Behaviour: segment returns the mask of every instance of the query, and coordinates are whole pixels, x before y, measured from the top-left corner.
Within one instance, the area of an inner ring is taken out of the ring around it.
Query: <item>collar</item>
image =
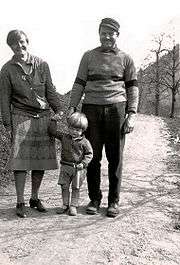
[[[72,137],[69,133],[69,137],[74,141],[79,141],[83,139],[84,137],[84,135],[82,135],[76,138],[72,138]]]
[[[34,57],[30,54],[28,52],[27,57],[26,64],[32,64],[33,66],[34,62]],[[11,60],[11,63],[14,64],[21,64],[18,59],[17,59],[15,55],[14,55]]]
[[[119,51],[118,46],[117,48],[117,44],[114,48],[105,48],[101,46],[97,48],[101,51],[99,52],[109,53],[113,53],[117,55]]]

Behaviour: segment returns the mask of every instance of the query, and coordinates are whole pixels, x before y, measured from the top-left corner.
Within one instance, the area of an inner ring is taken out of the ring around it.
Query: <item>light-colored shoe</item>
[[[62,207],[57,209],[56,212],[58,214],[68,213],[66,212],[69,210],[69,206],[67,205],[63,205]]]
[[[77,207],[73,206],[70,206],[69,211],[69,215],[72,216],[76,216],[77,214]]]
[[[108,206],[107,211],[107,216],[110,217],[114,218],[119,215],[119,205],[116,203],[112,203]]]
[[[94,215],[98,213],[99,209],[100,202],[96,201],[90,201],[88,205],[87,204],[86,212],[87,214]]]

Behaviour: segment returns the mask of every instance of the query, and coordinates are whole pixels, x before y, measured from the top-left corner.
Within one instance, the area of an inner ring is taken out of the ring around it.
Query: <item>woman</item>
[[[24,200],[24,190],[27,171],[31,171],[32,184],[31,197],[29,203],[31,208],[35,208],[41,212],[45,212],[46,210],[38,197],[38,193],[45,170],[56,169],[57,165],[54,140],[49,137],[47,132],[47,128],[50,117],[50,107],[56,114],[61,112],[61,108],[55,88],[52,83],[49,67],[47,63],[38,57],[29,54],[28,49],[29,40],[26,34],[20,30],[13,30],[8,33],[7,39],[7,43],[15,55],[2,68],[0,75],[1,107],[2,121],[10,137],[12,143],[10,157],[6,167],[14,171],[15,183],[17,197],[16,214],[20,217],[26,217],[26,212]]]

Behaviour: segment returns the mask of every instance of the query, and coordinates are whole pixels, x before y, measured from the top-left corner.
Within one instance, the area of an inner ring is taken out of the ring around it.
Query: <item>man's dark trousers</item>
[[[105,105],[83,104],[82,108],[82,112],[87,116],[88,122],[88,128],[85,134],[87,138],[90,142],[92,146],[93,150],[93,158],[87,169],[87,178],[89,197],[91,201],[98,201],[100,205],[102,197],[102,193],[100,187],[101,177],[100,179],[101,171],[101,163],[103,146],[105,147],[105,151],[108,162],[109,191],[108,196],[108,205],[119,202],[119,197],[122,175],[123,153],[124,146],[125,140],[125,136],[123,132],[123,126],[125,119],[125,115],[126,102],[121,102],[119,103],[109,104]]]

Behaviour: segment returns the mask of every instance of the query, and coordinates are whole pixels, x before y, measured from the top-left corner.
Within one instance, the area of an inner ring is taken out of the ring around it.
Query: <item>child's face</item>
[[[82,135],[83,130],[79,128],[75,128],[70,126],[67,128],[69,129],[69,133],[72,137],[73,138],[77,138]]]

